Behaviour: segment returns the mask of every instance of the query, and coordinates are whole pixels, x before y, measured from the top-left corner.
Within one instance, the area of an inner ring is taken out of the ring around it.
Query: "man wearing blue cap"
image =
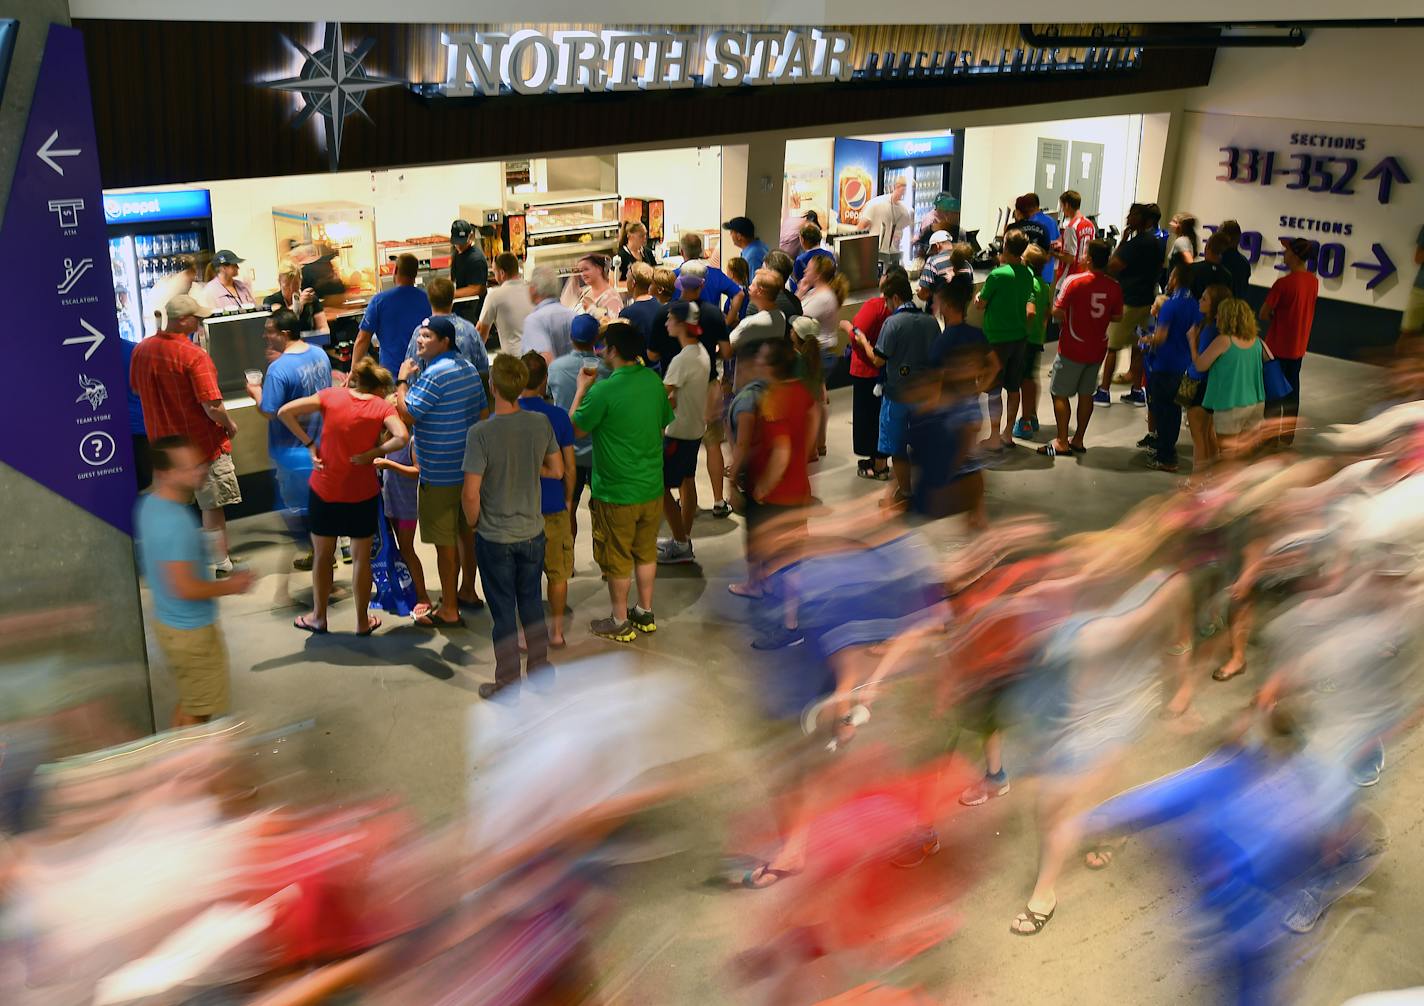
[[[606,377],[611,372],[607,364],[597,353],[595,347],[599,333],[599,321],[591,315],[579,314],[572,319],[570,333],[572,344],[571,352],[557,358],[548,366],[548,391],[555,404],[566,411],[570,409],[576,395],[579,371],[585,368],[593,370],[598,378]],[[577,511],[585,489],[591,484],[593,464],[593,447],[590,435],[575,438],[575,484],[570,508],[571,536],[576,542],[578,528]]]

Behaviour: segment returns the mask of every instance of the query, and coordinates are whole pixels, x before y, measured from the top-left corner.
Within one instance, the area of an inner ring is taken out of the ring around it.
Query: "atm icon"
[[[69,198],[67,199],[56,199],[48,201],[48,208],[57,215],[60,228],[65,229],[78,227],[78,221],[77,213],[85,207],[84,199],[79,198]]]

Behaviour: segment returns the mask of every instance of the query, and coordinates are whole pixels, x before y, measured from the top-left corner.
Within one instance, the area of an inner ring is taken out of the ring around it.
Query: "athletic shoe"
[[[751,645],[756,650],[771,650],[783,648],[803,642],[804,637],[799,629],[790,629],[779,626],[754,640]]]
[[[1149,469],[1172,473],[1178,472],[1179,468],[1178,464],[1174,462],[1165,462],[1155,457],[1148,459],[1147,466]]]
[[[659,547],[657,558],[657,564],[682,564],[691,563],[696,561],[691,541],[681,542],[670,540],[665,548]]]
[[[1030,419],[1030,422],[1032,430],[1035,433],[1039,432],[1040,428],[1040,423],[1039,419],[1035,417]]]
[[[1093,395],[1094,406],[1109,407],[1113,404],[1110,392],[1108,390],[1099,388]]]
[[[1146,408],[1146,401],[1144,389],[1139,388],[1135,388],[1130,391],[1120,396],[1120,400],[1124,402],[1140,408]]]
[[[590,629],[596,636],[618,642],[630,642],[637,638],[637,634],[631,621],[616,622],[610,617],[607,617],[590,622]]]
[[[1010,785],[1006,776],[1002,775],[998,779],[986,774],[981,780],[966,788],[959,797],[959,802],[965,806],[978,806],[984,804],[990,799],[1004,796],[1010,791]]]
[[[1031,423],[1027,419],[1020,418],[1015,424],[1012,431],[1012,436],[1019,439],[1031,439],[1033,431]]]
[[[1156,447],[1156,439],[1155,434],[1149,433],[1136,443],[1136,448],[1155,451]]]
[[[647,610],[635,605],[629,612],[629,622],[633,628],[642,633],[649,634],[656,632],[657,628],[654,614],[651,610]]]
[[[216,579],[224,579],[231,575],[234,570],[234,565],[229,557],[225,557],[221,562],[215,563],[213,567]]]
[[[306,553],[295,557],[292,562],[292,569],[297,571],[308,572],[312,570],[314,559],[314,554],[310,551]]]
[[[729,503],[725,500],[720,500],[715,502],[711,510],[713,516],[719,518],[728,518],[733,512]]]

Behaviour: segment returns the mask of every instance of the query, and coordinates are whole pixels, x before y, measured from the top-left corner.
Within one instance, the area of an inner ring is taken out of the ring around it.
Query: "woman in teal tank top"
[[[1245,447],[1247,438],[1261,421],[1265,399],[1263,369],[1268,351],[1258,336],[1254,314],[1245,300],[1234,298],[1218,305],[1216,311],[1218,336],[1200,353],[1195,344],[1189,340],[1194,366],[1201,372],[1210,374],[1202,405],[1213,411],[1213,421],[1224,455],[1238,455]]]

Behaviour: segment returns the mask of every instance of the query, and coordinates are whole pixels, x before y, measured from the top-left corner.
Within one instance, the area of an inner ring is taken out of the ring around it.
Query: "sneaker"
[[[1108,390],[1099,388],[1093,395],[1094,406],[1111,407],[1112,403],[1111,393]]]
[[[984,804],[990,799],[1004,796],[1010,791],[1010,785],[1006,776],[1001,773],[997,778],[987,774],[979,781],[966,788],[959,797],[959,802],[965,806],[978,806]]]
[[[214,571],[216,579],[224,579],[232,574],[234,570],[234,565],[230,557],[225,557],[222,561],[214,564]]]
[[[1175,462],[1165,462],[1156,457],[1151,457],[1146,464],[1149,469],[1172,473],[1178,472],[1180,466]]]
[[[633,628],[642,633],[649,634],[656,632],[657,628],[654,613],[650,610],[646,610],[636,605],[629,611],[629,622]]]
[[[1145,408],[1146,404],[1145,391],[1140,388],[1135,388],[1119,397],[1121,401],[1140,408]]]
[[[1012,436],[1019,439],[1031,439],[1033,431],[1031,423],[1026,419],[1020,418],[1015,424],[1012,431]]]
[[[631,621],[617,622],[610,617],[607,617],[590,622],[590,629],[596,636],[618,642],[630,642],[637,638],[637,634]]]
[[[292,561],[292,569],[298,571],[307,572],[313,569],[314,553],[310,551],[304,554],[296,556]]]
[[[1136,448],[1155,451],[1156,445],[1156,439],[1155,434],[1149,433],[1136,443]]]
[[[478,687],[478,693],[481,698],[486,700],[491,699],[498,694],[508,688],[514,686],[518,682],[511,682],[507,684],[500,684],[492,682],[481,683]]]
[[[729,503],[725,500],[720,500],[715,502],[711,510],[713,516],[719,518],[728,518],[733,512]]]
[[[751,645],[756,650],[775,650],[798,644],[804,641],[804,637],[799,629],[790,629],[779,626],[754,640]]]
[[[1039,432],[1040,428],[1040,422],[1038,418],[1034,417],[1029,420],[1033,434]]]
[[[658,549],[657,564],[683,564],[695,562],[695,557],[691,541],[679,542],[673,540],[668,542],[667,547]]]

